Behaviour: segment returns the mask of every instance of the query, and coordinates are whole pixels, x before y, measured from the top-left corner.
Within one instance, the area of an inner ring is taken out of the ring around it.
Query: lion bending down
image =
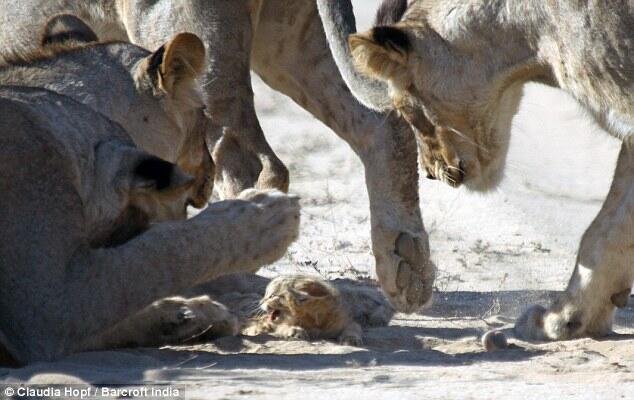
[[[137,148],[122,128],[84,105],[44,89],[13,87],[0,87],[0,151],[2,196],[0,200],[0,288],[0,345],[20,364],[57,358],[75,351],[108,347],[107,337],[101,337],[107,330],[155,301],[228,272],[251,271],[280,257],[297,234],[299,215],[298,199],[276,192],[247,191],[237,200],[216,203],[189,221],[168,221],[181,216],[192,180],[173,165]]]
[[[517,110],[525,81],[537,81],[559,87],[572,95],[592,114],[600,125],[623,142],[609,193],[601,210],[582,238],[574,272],[565,292],[549,309],[533,308],[518,321],[516,329],[521,336],[536,339],[568,339],[587,335],[602,336],[610,332],[615,308],[627,305],[634,277],[634,112],[634,1],[559,1],[555,2],[481,1],[447,1],[413,0],[408,5],[399,21],[387,26],[378,26],[365,33],[349,36],[352,58],[357,67],[369,76],[388,83],[390,90],[383,97],[391,99],[393,107],[399,108],[415,130],[419,128],[415,122],[426,118],[437,126],[447,127],[455,134],[443,138],[462,163],[465,186],[478,190],[486,190],[495,186],[501,178],[510,137],[511,119]],[[330,3],[335,0],[319,0]]]

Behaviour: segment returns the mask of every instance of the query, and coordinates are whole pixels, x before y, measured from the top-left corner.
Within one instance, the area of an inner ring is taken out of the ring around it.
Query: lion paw
[[[582,322],[580,313],[574,313],[566,317],[563,312],[552,312],[541,306],[537,305],[532,305],[517,319],[514,329],[516,336],[521,339],[531,341],[566,340],[582,336]]]
[[[262,162],[263,167],[258,177],[256,188],[261,189],[275,189],[284,192],[288,192],[289,184],[289,172],[285,165],[276,157],[271,158],[267,158]]]
[[[433,284],[435,277],[435,267],[429,258],[428,246],[424,239],[407,233],[400,233],[391,244],[392,248],[391,254],[376,256],[381,253],[375,252],[377,263],[377,272],[381,286],[392,305],[399,311],[407,313],[415,312],[425,306],[431,301]]]
[[[583,337],[601,337],[611,333],[614,306],[610,304],[595,308],[592,314],[582,309],[579,305],[560,300],[562,303],[557,303],[549,309],[539,306],[533,306],[524,312],[516,322],[514,330],[517,337],[527,340],[541,341],[548,340],[568,340]]]
[[[288,192],[289,182],[289,171],[274,153],[257,155],[232,135],[224,135],[216,144],[213,151],[213,158],[216,163],[215,188],[221,199],[236,198],[244,189],[255,187],[259,189],[276,189],[284,192]]]
[[[196,218],[209,218],[216,231],[227,233],[217,241],[217,245],[213,255],[213,262],[223,265],[226,272],[256,272],[261,266],[272,263],[284,255],[288,247],[297,236],[299,230],[300,212],[299,197],[292,195],[288,195],[278,191],[264,191],[249,189],[240,194],[238,199],[213,203],[202,213]]]
[[[193,298],[172,297],[155,302],[146,316],[155,318],[158,322],[157,331],[161,339],[162,344],[178,344],[194,340],[212,339],[219,337],[236,335],[238,331],[238,319],[229,312],[225,306],[212,300],[207,295]]]
[[[292,195],[288,195],[278,191],[261,191],[250,189],[241,193],[239,198],[258,205],[249,218],[249,222],[245,228],[251,231],[251,236],[255,242],[251,248],[256,249],[253,259],[258,260],[256,267],[248,272],[255,272],[263,264],[271,263],[283,255],[291,242],[297,238],[299,229],[300,213],[299,197]]]

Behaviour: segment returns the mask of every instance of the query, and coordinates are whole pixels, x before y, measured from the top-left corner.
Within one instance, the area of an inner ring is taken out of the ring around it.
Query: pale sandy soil
[[[599,130],[569,99],[553,90],[529,85],[520,115],[516,118],[506,177],[498,191],[483,196],[429,181],[422,181],[421,204],[435,262],[439,269],[434,307],[417,315],[397,315],[389,327],[368,329],[363,348],[346,347],[326,342],[295,342],[278,340],[227,338],[200,346],[80,354],[56,363],[39,364],[16,370],[0,369],[0,382],[58,382],[81,381],[97,384],[128,384],[151,383],[185,385],[187,398],[265,399],[282,398],[322,399],[355,398],[493,399],[502,398],[545,399],[575,398],[594,399],[634,398],[634,307],[618,311],[615,329],[618,334],[599,341],[588,339],[546,344],[531,344],[515,340],[507,330],[513,348],[493,353],[484,352],[477,338],[489,328],[508,329],[523,308],[532,303],[547,304],[553,290],[563,289],[572,270],[578,239],[598,210],[609,185],[619,143]],[[261,272],[268,276],[298,272],[318,274],[329,278],[374,276],[369,236],[369,214],[361,164],[345,144],[319,122],[257,81],[255,87],[260,119],[273,147],[291,169],[291,191],[302,195],[302,237],[290,248],[286,257]],[[357,0],[362,26],[366,26],[377,1]]]

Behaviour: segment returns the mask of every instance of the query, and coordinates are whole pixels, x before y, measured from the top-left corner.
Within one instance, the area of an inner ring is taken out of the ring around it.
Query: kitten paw
[[[307,331],[304,329],[300,327],[291,327],[286,334],[286,335],[289,339],[309,341],[310,337]]]
[[[339,343],[342,345],[357,347],[361,346],[363,345],[363,341],[361,337],[356,336],[352,335],[343,335],[339,337]]]

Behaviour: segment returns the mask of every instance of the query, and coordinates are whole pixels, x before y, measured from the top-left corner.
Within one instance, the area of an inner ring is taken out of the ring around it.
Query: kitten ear
[[[364,33],[350,35],[349,40],[349,44],[352,56],[356,67],[363,73],[375,78],[387,81],[392,80],[396,80],[407,73],[407,66],[408,58],[411,47],[411,42],[409,37],[403,29],[393,26],[378,26]]]
[[[332,295],[329,289],[319,282],[315,281],[308,281],[301,284],[298,289],[302,293],[306,296],[310,297],[319,298],[326,297]]]
[[[310,297],[307,293],[292,288],[288,288],[288,292],[291,294],[293,301],[297,304],[299,304],[304,302],[310,298]]]

